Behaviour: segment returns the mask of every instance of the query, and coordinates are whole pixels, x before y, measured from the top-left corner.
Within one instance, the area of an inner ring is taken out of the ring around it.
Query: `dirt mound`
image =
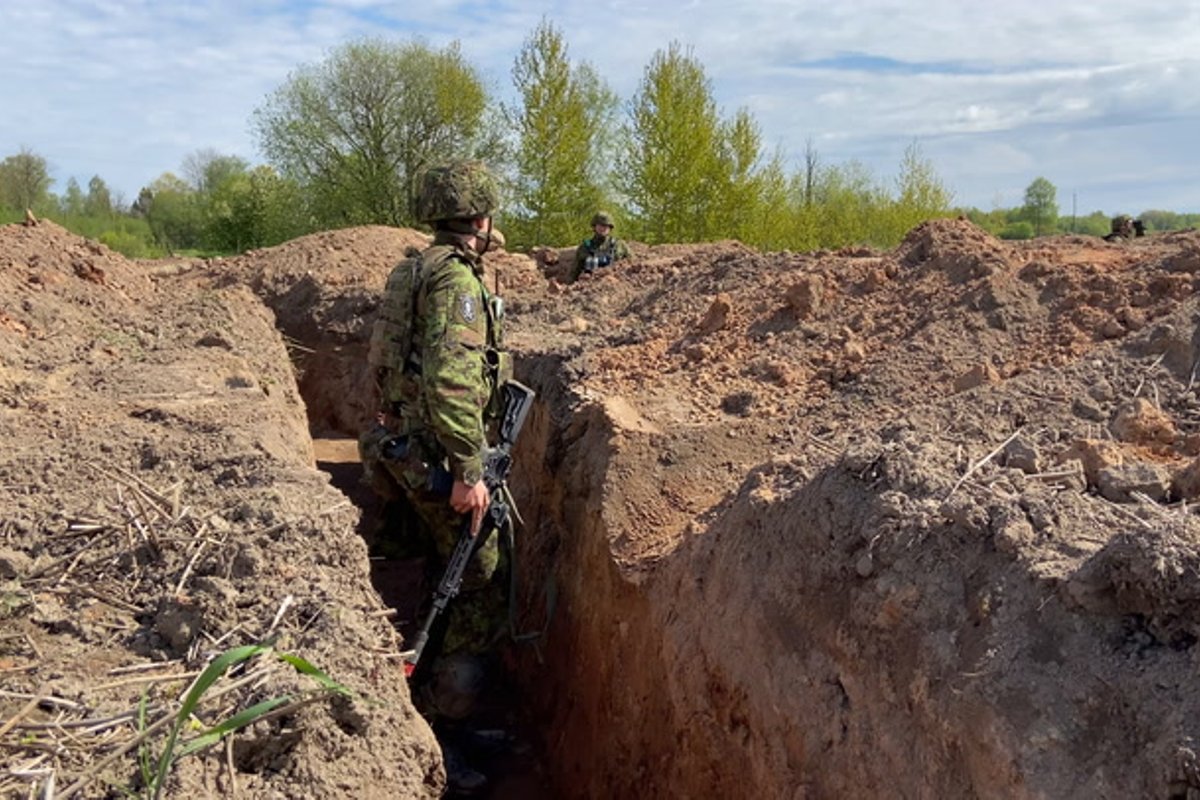
[[[280,650],[299,654],[350,687],[357,700],[300,702],[313,687],[279,659],[259,658],[234,681],[219,682],[195,712],[204,727],[256,701],[287,695],[294,701],[252,729],[224,754],[179,761],[170,795],[279,796],[304,785],[306,796],[437,796],[442,773],[435,742],[413,712],[394,658],[398,643],[368,578],[365,547],[355,531],[359,512],[315,468],[304,410],[280,336],[267,309],[244,287],[214,290],[181,278],[156,279],[112,252],[44,222],[36,228],[0,227],[0,433],[7,445],[0,457],[0,611],[6,632],[0,641],[5,760],[0,792],[25,794],[22,784],[54,779],[64,797],[78,778],[79,797],[113,796],[138,785],[139,704],[146,704],[147,726],[171,717],[196,670],[223,650],[272,637]],[[165,727],[159,724],[144,740],[145,754],[154,758],[164,745]]]
[[[514,655],[562,796],[1186,796],[1200,788],[1195,751],[1200,696],[1191,687],[1200,622],[1193,585],[1200,534],[1191,505],[1200,493],[1200,305],[1195,299],[1200,235],[1193,231],[1112,243],[1077,236],[1002,243],[963,219],[921,224],[896,249],[761,253],[736,242],[633,248],[633,259],[567,287],[557,282],[571,251],[489,255],[502,286],[519,376],[540,394],[519,447],[513,487],[527,526],[518,540],[521,627],[546,627],[536,650]],[[431,744],[394,679],[394,638],[368,580],[354,509],[312,469],[309,430],[353,435],[370,415],[366,342],[386,273],[422,234],[378,227],[329,232],[224,261],[135,266],[54,229],[0,229],[10,257],[0,307],[0,420],[12,446],[0,464],[0,498],[15,511],[1,529],[21,640],[1,640],[21,696],[0,698],[8,715],[39,693],[87,705],[89,714],[134,708],[140,685],[88,694],[100,663],[185,658],[271,631],[387,710],[313,706],[269,731],[252,731],[231,772],[214,756],[181,765],[180,781],[224,792],[231,777],[254,797],[315,781],[313,796],[436,791],[440,777]],[[89,252],[104,284],[71,263]],[[34,254],[53,277],[34,282]]]
[[[242,256],[199,264],[193,275],[210,286],[249,286],[275,314],[278,327],[287,339],[312,424],[318,432],[355,435],[374,414],[365,363],[370,331],[388,273],[408,252],[428,246],[431,237],[418,231],[378,225],[312,234],[272,248],[251,251]],[[499,251],[486,257],[488,285],[509,289],[543,283],[533,261],[526,256]]]
[[[532,469],[545,537],[530,556],[557,577],[569,618],[558,619],[549,672],[557,681],[543,710],[572,786],[588,776],[586,796],[630,796],[646,791],[784,796],[908,795],[1025,797],[1174,795],[1196,785],[1192,745],[1197,697],[1185,679],[1199,622],[1185,587],[1200,534],[1187,501],[1194,496],[1197,338],[1193,231],[1117,245],[1072,236],[1008,245],[962,220],[923,224],[893,253],[758,254],[730,243],[654,254],[550,298],[526,299],[519,336],[544,399],[574,419],[560,441],[547,432],[545,472]],[[653,726],[607,724],[614,719],[656,719]],[[731,752],[748,754],[730,769]]]

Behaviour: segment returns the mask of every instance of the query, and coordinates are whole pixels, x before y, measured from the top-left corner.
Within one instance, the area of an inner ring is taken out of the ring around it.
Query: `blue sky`
[[[189,3],[166,0],[5,0],[0,15],[0,158],[27,147],[48,160],[59,193],[73,175],[83,186],[96,173],[127,200],[165,171],[180,173],[185,156],[207,148],[262,163],[250,126],[251,114],[296,66],[320,62],[331,49],[362,36],[419,37],[438,47],[456,39],[502,99],[511,99],[511,63],[543,13],[565,33],[573,59],[589,61],[624,100],[632,96],[653,53],[678,40],[704,64],[718,104],[728,114],[745,105],[759,121],[768,148],[778,146],[798,167],[809,139],[825,164],[859,160],[881,180],[893,177],[907,146],[915,139],[959,203],[987,209],[1020,205],[1025,187],[1039,175],[1056,184],[1061,212],[1138,213],[1151,208],[1200,213],[1200,0],[1137,7],[1127,2],[929,0],[925,2],[765,0],[746,5],[713,0],[560,0],[539,5],[508,2],[333,0],[225,0]]]

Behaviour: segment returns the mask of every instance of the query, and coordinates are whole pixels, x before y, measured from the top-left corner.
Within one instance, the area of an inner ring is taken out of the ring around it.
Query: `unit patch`
[[[477,312],[476,301],[474,297],[470,295],[465,294],[460,297],[460,313],[464,321],[471,324],[475,321]]]

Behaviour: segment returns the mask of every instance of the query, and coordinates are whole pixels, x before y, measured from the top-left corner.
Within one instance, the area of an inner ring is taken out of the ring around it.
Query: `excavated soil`
[[[1192,508],[1200,489],[1199,233],[1189,231],[1115,243],[1074,236],[1006,244],[961,219],[918,226],[896,250],[763,254],[735,242],[634,248],[631,261],[568,287],[557,282],[570,250],[487,257],[505,297],[518,377],[540,393],[520,446],[513,488],[526,525],[518,536],[519,626],[543,635],[506,653],[526,720],[534,725],[549,797],[1190,797],[1200,794],[1197,760],[1200,531]],[[348,686],[352,699],[319,699],[179,761],[171,787],[176,796],[437,797],[444,779],[435,741],[412,707],[395,656],[406,615],[399,573],[372,572],[364,540],[377,509],[356,483],[352,438],[371,411],[365,345],[387,270],[423,234],[377,227],[328,232],[227,260],[138,263],[47,224],[0,229],[0,503],[1,722],[5,791],[18,797],[54,775],[60,790],[85,775],[81,796],[115,796],[137,784],[136,751],[101,762],[136,736],[140,702],[162,714],[212,653],[271,635]],[[233,696],[247,703],[306,686],[292,670],[263,661],[261,677],[197,712],[208,723]]]

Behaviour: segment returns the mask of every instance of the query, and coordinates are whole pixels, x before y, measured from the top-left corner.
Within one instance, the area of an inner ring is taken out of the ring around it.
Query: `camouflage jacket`
[[[576,249],[573,266],[569,278],[569,282],[574,282],[584,272],[586,261],[590,256],[597,256],[601,262],[597,266],[607,266],[613,262],[629,257],[630,253],[628,248],[624,242],[611,235],[601,240],[594,236],[584,240]]]
[[[431,246],[422,253],[413,324],[413,360],[418,371],[416,403],[407,421],[410,432],[432,434],[454,477],[471,485],[480,479],[486,424],[498,413],[499,387],[511,372],[508,356],[502,352],[501,305],[484,287],[482,258],[464,244],[465,237],[440,231]]]

